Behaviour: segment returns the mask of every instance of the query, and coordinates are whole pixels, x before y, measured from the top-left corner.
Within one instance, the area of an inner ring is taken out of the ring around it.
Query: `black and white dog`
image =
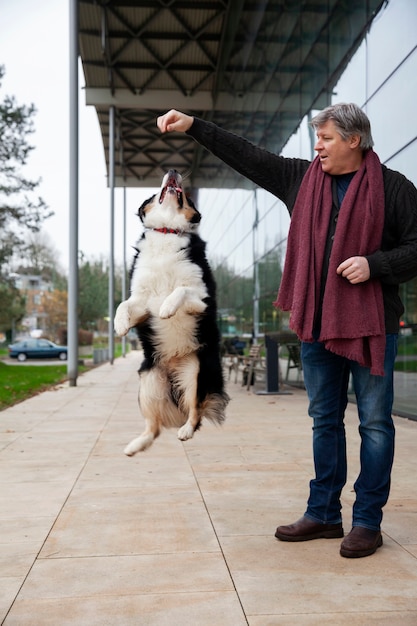
[[[139,405],[145,419],[146,427],[143,433],[125,447],[125,454],[130,456],[149,447],[159,434],[162,427],[177,427],[179,440],[189,440],[199,427],[203,417],[219,424],[225,420],[225,411],[229,398],[225,391],[220,352],[220,337],[216,322],[216,287],[205,253],[205,244],[197,232],[201,216],[190,199],[186,197],[182,187],[182,177],[173,169],[164,176],[160,192],[143,203],[138,212],[145,230],[137,246],[137,253],[132,267],[130,297],[118,306],[115,317],[115,329],[118,335],[124,336],[132,326],[136,328],[144,353],[144,358],[139,371]]]

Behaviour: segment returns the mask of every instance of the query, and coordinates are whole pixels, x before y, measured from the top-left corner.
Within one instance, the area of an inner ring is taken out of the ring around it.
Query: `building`
[[[44,280],[42,276],[29,274],[14,274],[13,277],[17,288],[26,299],[26,313],[20,324],[23,334],[35,334],[46,329],[45,323],[47,316],[43,309],[43,296],[45,292],[49,292],[53,290],[53,284]]]
[[[329,98],[329,103],[343,102],[355,102],[364,108],[371,120],[375,149],[383,163],[392,169],[400,171],[417,186],[417,117],[414,112],[417,99],[417,4],[414,0],[389,0],[373,22],[363,42],[353,57]],[[260,189],[255,192],[240,189],[222,190],[202,190],[199,199],[199,207],[203,215],[201,234],[208,242],[208,251],[211,258],[222,259],[237,275],[254,276],[255,260],[264,259],[273,251],[284,259],[289,220],[286,208],[278,199]],[[417,334],[414,326],[417,322],[417,278],[401,287],[402,299],[405,307],[404,328],[400,338],[396,378],[396,411],[417,418],[417,385],[411,371],[417,367]],[[308,116],[302,120],[298,130],[287,143],[282,152],[283,156],[313,158],[313,138],[308,129]],[[265,316],[261,311],[258,329],[260,333],[270,330],[274,322],[272,307]],[[263,294],[261,289],[258,300],[271,302],[270,294]]]

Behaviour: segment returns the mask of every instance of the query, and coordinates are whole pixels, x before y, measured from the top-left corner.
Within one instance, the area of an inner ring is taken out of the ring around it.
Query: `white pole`
[[[125,301],[127,297],[126,290],[126,283],[127,279],[126,274],[126,187],[124,187],[123,192],[123,261],[122,284],[122,301]],[[122,354],[124,358],[126,355],[126,336],[122,336]]]
[[[67,372],[70,386],[76,386],[78,373],[78,189],[79,185],[78,176],[79,127],[78,114],[78,0],[70,0],[70,14],[69,19],[70,29],[69,38],[70,48],[69,53],[70,66],[69,127],[70,131],[69,144],[70,183],[69,194],[69,259],[67,333],[68,357]]]

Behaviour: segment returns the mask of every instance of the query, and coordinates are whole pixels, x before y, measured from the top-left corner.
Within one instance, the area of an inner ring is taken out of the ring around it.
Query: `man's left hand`
[[[362,256],[355,256],[347,259],[338,266],[337,270],[337,274],[341,275],[345,278],[352,284],[358,284],[367,281],[370,277],[370,271],[368,262],[366,258]]]

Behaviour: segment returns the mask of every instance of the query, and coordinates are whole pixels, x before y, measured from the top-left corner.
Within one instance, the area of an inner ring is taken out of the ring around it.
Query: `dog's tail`
[[[208,394],[202,403],[201,408],[201,414],[207,419],[217,424],[222,424],[225,420],[225,411],[230,399],[227,393],[223,392],[221,393],[214,393]]]

